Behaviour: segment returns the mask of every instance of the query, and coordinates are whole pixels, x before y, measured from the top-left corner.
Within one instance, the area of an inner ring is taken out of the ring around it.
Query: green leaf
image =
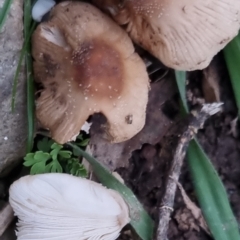
[[[50,159],[50,154],[42,152],[43,151],[38,151],[34,153],[28,153],[24,158],[25,162],[23,164],[24,166],[29,167],[37,163],[43,163],[45,166],[46,161]]]
[[[48,172],[56,173],[56,172],[60,173],[64,172],[62,170],[62,168],[59,162],[57,161],[54,161],[50,162],[50,163],[46,165],[45,171]]]
[[[59,151],[59,150],[63,148],[63,146],[59,144],[54,142],[51,146],[51,149],[54,149]]]
[[[35,131],[34,132],[35,115],[34,111],[35,107],[34,102],[35,98],[33,74],[32,73],[32,63],[31,48],[30,39],[33,32],[37,24],[32,22],[31,12],[32,6],[32,1],[30,0],[25,0],[24,3],[24,36],[25,40],[20,55],[16,71],[14,77],[12,91],[12,100],[11,107],[13,112],[15,108],[15,98],[17,90],[17,86],[19,73],[21,68],[23,59],[25,58],[26,62],[27,78],[27,117],[28,125],[27,146],[27,153],[28,153],[32,150]],[[10,5],[12,2],[12,0],[6,0],[5,3]]]
[[[27,158],[24,158],[25,160],[23,164],[24,166],[29,167],[36,163],[36,160],[33,158],[28,158],[28,160],[25,159]]]
[[[30,174],[34,175],[35,174],[45,173],[45,162],[38,162],[36,163],[31,167]]]
[[[179,92],[181,99],[182,106],[184,109],[185,113],[188,113],[189,110],[188,109],[187,101],[186,96],[186,72],[184,71],[175,71],[176,82],[178,87]]]
[[[36,154],[33,153],[28,153],[24,158],[25,161],[29,161],[33,159],[34,159],[34,155]]]
[[[51,146],[52,146],[54,142],[53,140],[46,137],[45,136],[42,140],[38,141],[37,146],[38,150],[45,152],[49,152],[51,150]]]
[[[24,158],[25,161],[24,161],[23,165],[27,167],[29,167],[36,163],[37,162],[39,162],[35,160],[37,159],[34,159],[35,153],[28,153]]]
[[[53,160],[57,160],[59,151],[58,149],[53,149],[50,153],[51,156]]]
[[[55,164],[55,168],[56,170],[55,171],[59,173],[62,173],[63,171],[62,167],[59,162],[56,162]]]
[[[91,139],[87,138],[85,139],[79,143],[77,145],[81,147],[86,147],[88,144],[90,140]]]
[[[83,167],[83,168],[78,169],[75,173],[74,175],[77,176],[85,178],[88,176],[87,170]]]
[[[233,90],[235,97],[238,109],[238,116],[240,116],[240,35],[239,35],[233,39],[224,49],[224,53],[226,64],[228,68],[229,76],[230,74],[230,79],[232,84]]]
[[[70,159],[69,159],[65,168],[66,173],[70,173],[72,175],[76,176],[87,177],[87,171],[83,165],[78,161],[80,160],[76,158],[72,158]]]
[[[35,92],[34,85],[33,72],[33,68],[31,50],[31,45],[30,41],[27,41],[25,51],[25,55],[27,83],[27,116],[28,126],[27,147],[27,152],[31,152],[33,146],[35,131]],[[30,39],[31,36],[34,29],[35,29],[36,23],[34,23],[33,24],[31,10],[32,12],[32,0],[24,0],[24,35],[25,41],[29,39]]]
[[[17,88],[18,78],[19,74],[22,64],[22,62],[25,56],[27,50],[29,46],[29,42],[32,34],[34,30],[36,25],[34,23],[31,28],[27,37],[28,38],[25,38],[24,44],[22,49],[20,55],[16,71],[14,76],[12,92],[12,104],[11,102],[12,111],[16,110],[15,109],[15,100]]]
[[[77,150],[73,149],[73,155],[77,157],[80,157],[81,156]]]
[[[28,161],[26,161],[22,164],[25,165],[23,166],[30,167],[36,163],[34,159]]]
[[[51,161],[50,164],[49,162],[46,166],[45,164],[45,173],[51,173],[52,163]]]
[[[45,162],[51,158],[50,154],[48,153],[46,153],[42,151],[37,151],[36,153],[35,151],[34,158],[37,162],[38,161]]]
[[[59,155],[63,158],[68,159],[71,157],[72,153],[71,151],[64,150],[60,150],[62,151],[59,151]]]
[[[94,158],[77,146],[70,143],[66,144],[70,146],[90,163],[96,175],[103,185],[111,189],[118,191],[122,196],[128,205],[129,206],[131,222],[130,223],[138,235],[144,240],[153,240],[153,233],[154,225],[152,220],[149,216],[133,193],[130,189],[120,182],[100,163]]]
[[[54,149],[50,152],[50,156],[51,155],[53,160],[57,160],[60,149],[64,148],[63,147],[63,146],[56,143],[53,143],[51,147],[51,149]]]
[[[239,240],[240,236],[237,222],[231,209],[225,189],[216,171],[201,147],[195,140],[194,140],[190,142],[188,153],[188,161],[195,188],[201,208],[203,212],[204,217],[213,236],[215,240]]]

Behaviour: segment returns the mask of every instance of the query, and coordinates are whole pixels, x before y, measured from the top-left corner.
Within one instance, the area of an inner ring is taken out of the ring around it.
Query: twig
[[[0,236],[2,235],[11,223],[12,222],[14,218],[14,214],[12,208],[9,203],[7,203],[0,212]]]
[[[183,131],[182,134],[177,134],[176,139],[178,136],[178,144],[173,156],[173,160],[169,172],[169,176],[167,180],[166,185],[165,193],[162,199],[159,211],[159,223],[156,236],[156,240],[167,240],[167,234],[170,217],[171,212],[173,211],[173,207],[176,189],[184,158],[186,154],[187,148],[190,141],[208,118],[221,110],[222,103],[215,103],[211,104],[204,104],[201,110],[192,112],[192,116],[186,130]]]

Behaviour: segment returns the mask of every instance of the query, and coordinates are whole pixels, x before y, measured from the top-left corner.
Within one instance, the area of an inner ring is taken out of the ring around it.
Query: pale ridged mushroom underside
[[[122,5],[118,0],[95,0],[96,4],[108,11],[119,24],[125,24],[127,30],[133,40],[162,61],[165,65],[178,70],[191,70],[202,69],[208,66],[213,57],[232,39],[237,35],[240,27],[240,1],[238,0],[152,0],[125,0]]]
[[[62,240],[85,240],[87,239],[112,240],[116,239],[122,227],[129,222],[128,207],[120,195],[115,191],[107,189],[99,184],[85,179],[65,174],[43,174],[32,176],[26,176],[13,183],[9,192],[10,196],[9,200],[12,207],[19,220],[17,224],[17,240],[34,240],[38,239],[51,240],[55,239]]]

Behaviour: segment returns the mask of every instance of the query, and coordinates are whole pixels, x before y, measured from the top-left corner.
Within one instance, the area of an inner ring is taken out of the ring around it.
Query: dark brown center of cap
[[[124,73],[123,62],[119,53],[113,47],[106,43],[101,41],[92,41],[89,43],[82,44],[79,50],[73,52],[72,59],[72,63],[74,67],[75,71],[74,80],[84,93],[90,96],[113,98],[117,98],[121,92],[123,88],[123,81]]]

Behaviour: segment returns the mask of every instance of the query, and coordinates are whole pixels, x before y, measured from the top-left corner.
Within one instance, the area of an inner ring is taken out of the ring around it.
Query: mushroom
[[[34,60],[34,76],[36,81],[42,83],[43,89],[36,105],[36,115],[43,127],[49,129],[54,140],[61,144],[75,139],[85,121],[94,113],[103,113],[107,119],[106,130],[106,137],[112,142],[119,142],[127,140],[139,132],[145,124],[146,107],[148,98],[149,80],[144,62],[134,51],[133,45],[126,32],[113,21],[92,5],[82,2],[64,2],[55,6],[50,14],[50,19],[46,22],[40,24],[34,32],[32,40],[32,52]]]
[[[85,240],[90,239],[109,240],[113,240],[117,238],[121,230],[130,220],[128,206],[117,191],[107,189],[98,183],[85,179],[66,174],[50,173],[23,177],[13,183],[10,188],[9,193],[9,201],[13,209],[15,214],[18,218],[17,229],[17,240],[53,239],[64,240]]]
[[[191,70],[202,69],[208,66],[212,58],[232,39],[236,36],[240,27],[240,0],[144,0],[94,0],[95,4],[104,9],[121,25],[125,26],[126,30],[134,41],[160,60],[167,66],[179,70]]]
[[[45,14],[49,12],[51,9],[56,3],[54,0],[37,0],[37,1],[34,5],[32,9],[32,17],[35,21],[40,22]]]

